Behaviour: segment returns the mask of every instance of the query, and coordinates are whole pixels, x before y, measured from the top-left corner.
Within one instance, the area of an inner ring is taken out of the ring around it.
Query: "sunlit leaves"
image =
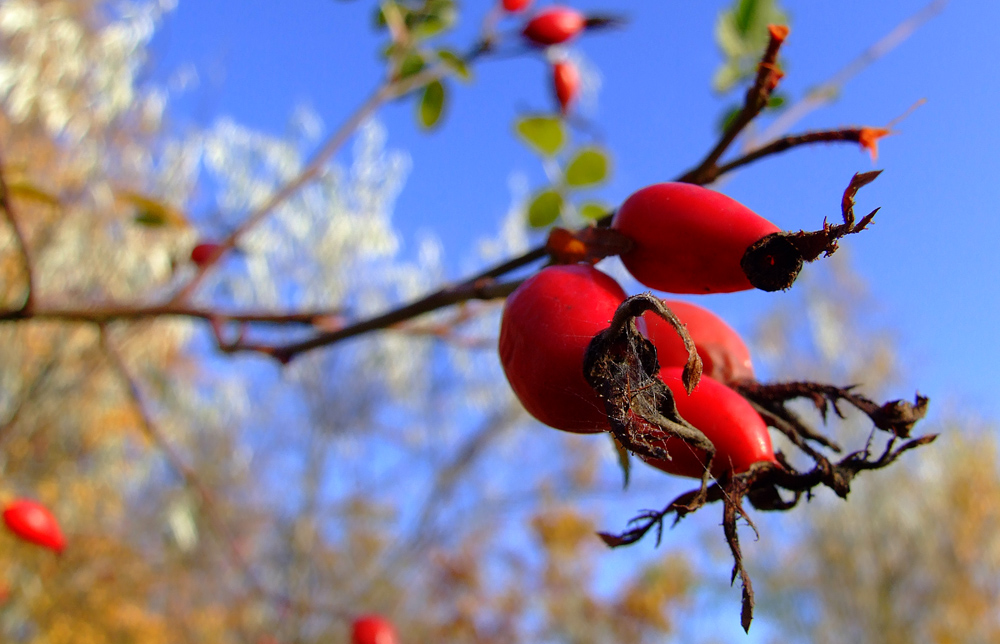
[[[565,172],[565,180],[567,185],[574,187],[588,187],[601,183],[607,176],[609,164],[606,154],[600,148],[590,147],[581,150],[570,160]]]
[[[779,0],[735,0],[731,8],[719,14],[715,28],[715,39],[725,59],[713,77],[712,85],[714,90],[721,93],[726,92],[755,72],[756,64],[768,41],[769,37],[767,28],[769,24],[787,24],[788,17],[779,5]]]
[[[584,202],[578,209],[580,215],[587,220],[598,220],[609,214],[611,211],[611,207],[606,204],[599,202]]]
[[[562,211],[564,200],[563,196],[557,190],[545,190],[535,195],[528,208],[528,219],[531,226],[537,228],[546,227],[556,222]]]
[[[424,129],[432,129],[438,124],[444,110],[446,99],[446,91],[445,87],[441,81],[435,80],[428,84],[423,91],[418,110],[418,116],[420,124]]]
[[[516,124],[516,131],[520,138],[534,150],[546,156],[553,156],[559,153],[566,141],[566,129],[562,120],[554,116],[530,116],[518,120]]]
[[[472,77],[471,72],[467,64],[458,54],[451,50],[443,48],[436,51],[441,62],[462,80],[469,81]]]

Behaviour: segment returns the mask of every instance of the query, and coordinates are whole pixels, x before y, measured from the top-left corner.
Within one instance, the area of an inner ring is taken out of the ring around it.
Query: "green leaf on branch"
[[[555,222],[561,214],[564,201],[563,196],[556,190],[548,189],[537,194],[533,199],[528,208],[528,219],[531,226],[537,228],[541,228],[549,226]]]
[[[582,150],[575,155],[569,163],[565,172],[565,180],[568,185],[574,187],[585,187],[599,184],[607,178],[609,165],[608,158],[602,149],[594,147],[590,147]]]
[[[419,113],[418,115],[420,124],[423,128],[428,130],[433,128],[438,124],[442,114],[446,100],[445,86],[440,81],[436,80],[427,85],[424,89],[422,97],[419,105]]]
[[[423,55],[418,52],[410,52],[405,57],[399,67],[397,75],[397,79],[404,79],[415,75],[425,69],[426,63]]]
[[[565,126],[559,118],[550,116],[536,116],[519,119],[516,125],[516,131],[520,138],[533,149],[544,156],[555,156],[564,146],[566,138]]]
[[[443,65],[447,67],[456,75],[461,79],[467,81],[471,80],[471,73],[465,61],[457,54],[451,50],[442,48],[437,51],[438,56]]]
[[[779,109],[786,103],[786,99],[784,95],[780,94],[772,94],[768,100],[767,105],[767,109]]]
[[[599,220],[611,212],[611,207],[603,203],[597,202],[586,202],[579,207],[579,212],[582,217],[589,220]]]
[[[618,440],[613,433],[608,433],[614,444],[617,454],[619,466],[623,476],[623,489],[627,489],[630,481],[631,463],[630,455],[628,451]]]

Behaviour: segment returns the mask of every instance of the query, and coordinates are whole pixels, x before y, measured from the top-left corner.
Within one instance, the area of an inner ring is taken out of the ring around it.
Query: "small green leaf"
[[[536,151],[545,156],[554,156],[562,149],[566,138],[565,126],[559,118],[548,116],[536,116],[519,119],[516,125],[516,130],[521,139]]]
[[[602,149],[594,147],[590,147],[582,150],[570,161],[565,172],[565,178],[567,185],[574,187],[584,187],[598,184],[606,179],[609,165],[608,158]]]
[[[426,63],[422,54],[418,52],[410,52],[405,57],[399,67],[397,75],[397,79],[404,79],[412,76],[420,72],[426,67]]]
[[[780,94],[773,94],[769,99],[767,105],[767,109],[777,109],[781,107],[785,104],[786,100],[785,96]]]
[[[444,85],[439,81],[435,80],[427,85],[424,90],[419,106],[419,122],[424,129],[431,129],[437,125],[442,114],[446,99],[446,94]]]
[[[528,211],[528,217],[529,223],[532,227],[539,228],[547,227],[556,221],[559,217],[561,213],[563,205],[563,196],[557,191],[549,189],[541,192],[536,195],[529,206]]]
[[[457,54],[454,51],[446,49],[439,49],[437,52],[438,56],[442,63],[463,80],[467,81],[471,79],[471,73],[465,61]]]
[[[717,126],[720,133],[725,132],[739,115],[743,108],[737,104],[726,109],[719,121]]]
[[[630,479],[631,461],[629,452],[618,440],[613,434],[609,433],[615,446],[618,458],[618,463],[623,475],[623,489],[627,489]]]
[[[733,20],[737,29],[742,35],[746,35],[754,23],[755,14],[759,5],[757,0],[739,0],[738,4],[734,11],[735,11]]]
[[[153,210],[139,209],[136,213],[133,220],[137,224],[149,227],[162,227],[166,225],[167,221],[162,212],[158,212]]]
[[[583,218],[591,220],[599,220],[612,211],[611,207],[601,202],[585,202],[579,208],[579,213]]]

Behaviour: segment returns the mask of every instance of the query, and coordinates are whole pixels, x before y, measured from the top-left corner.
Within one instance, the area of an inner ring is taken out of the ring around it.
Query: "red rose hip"
[[[583,31],[587,23],[586,17],[581,13],[573,9],[561,6],[553,6],[540,12],[529,21],[522,32],[524,37],[535,45],[546,46],[567,42]]]
[[[674,300],[663,300],[686,327],[703,362],[703,374],[725,384],[755,378],[749,350],[738,333],[713,312],[692,303]],[[673,327],[652,311],[642,314],[647,330],[646,334],[656,348],[658,361],[661,367],[683,367],[686,363],[688,355],[683,342]]]
[[[731,473],[739,474],[748,471],[753,464],[761,462],[776,462],[768,429],[762,418],[745,399],[733,390],[709,377],[703,376],[689,397],[686,392],[681,377],[682,369],[669,367],[660,370],[660,377],[672,392],[680,415],[692,425],[702,431],[715,446],[716,452],[712,467],[712,475],[718,478]],[[687,444],[680,438],[664,434],[660,446],[666,450],[672,459],[644,459],[655,467],[671,474],[701,479],[704,468],[705,453]]]
[[[58,553],[62,552],[65,546],[65,540],[57,520],[47,508],[37,502],[25,499],[17,499],[9,504],[3,511],[3,520],[10,531],[21,539],[52,550]]]
[[[502,5],[505,11],[512,13],[516,13],[525,10],[530,4],[532,0],[503,0]]]
[[[192,249],[190,256],[192,262],[199,267],[204,267],[221,248],[221,244],[211,243],[200,243]]]
[[[558,100],[562,114],[567,114],[570,103],[573,102],[578,94],[581,80],[579,72],[577,68],[572,62],[566,61],[563,61],[553,64],[553,83],[554,91]]]
[[[502,317],[499,342],[499,352],[504,371],[513,390],[527,411],[542,423],[561,430],[578,433],[594,433],[610,429],[603,403],[583,377],[584,354],[592,338],[607,327],[617,308],[627,296],[615,280],[589,265],[578,264],[547,267],[527,280],[509,296]]]
[[[749,249],[774,233],[779,233],[780,229],[738,202],[722,194],[696,185],[683,183],[662,183],[646,187],[631,195],[617,211],[611,226],[635,241],[633,249],[620,257],[632,276],[648,287],[674,293],[721,293],[747,290],[753,287],[741,264]],[[774,257],[771,262],[797,261],[801,267],[801,255],[795,260]]]
[[[355,620],[352,625],[352,644],[400,644],[392,623],[378,615],[365,615]]]

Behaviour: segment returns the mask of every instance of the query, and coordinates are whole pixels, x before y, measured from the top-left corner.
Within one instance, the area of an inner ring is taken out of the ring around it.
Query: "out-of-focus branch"
[[[200,266],[195,274],[177,293],[172,300],[174,304],[186,301],[221,257],[234,248],[241,237],[258,224],[275,209],[322,174],[327,163],[346,142],[358,127],[384,104],[449,74],[450,70],[444,64],[440,64],[406,78],[385,80],[341,125],[327,140],[313,156],[299,174],[280,188],[266,201],[250,213],[219,245],[218,249]],[[491,48],[478,44],[462,59],[466,63],[470,63],[488,52]]]
[[[811,112],[833,101],[844,85],[859,73],[887,54],[908,39],[923,25],[942,11],[948,3],[948,0],[932,0],[920,10],[896,26],[887,34],[866,49],[827,80],[812,90],[801,100],[788,107],[755,139],[764,141],[780,137]],[[746,144],[755,145],[752,140]]]
[[[20,310],[26,312],[32,310],[35,294],[35,283],[31,259],[26,241],[26,237],[12,206],[2,158],[0,156],[0,208],[3,212],[4,217],[12,228],[17,249],[21,256],[27,283],[27,292]]]

